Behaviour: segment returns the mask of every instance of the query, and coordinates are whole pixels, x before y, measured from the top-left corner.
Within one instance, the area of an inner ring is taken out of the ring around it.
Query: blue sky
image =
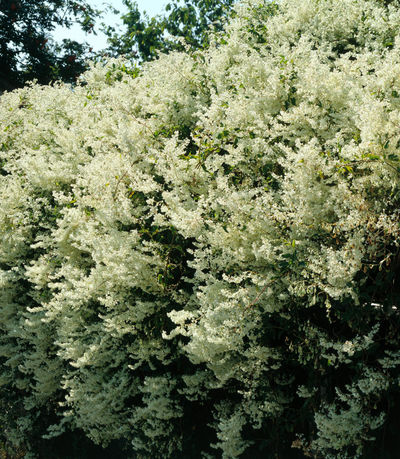
[[[106,48],[106,37],[100,32],[96,26],[97,35],[89,34],[85,34],[78,26],[68,29],[58,28],[53,32],[53,36],[57,42],[65,38],[73,39],[79,42],[87,41],[92,46],[95,51]],[[136,0],[140,10],[145,11],[151,16],[162,13],[164,7],[170,1],[166,0]],[[110,4],[115,8],[121,11],[121,16],[126,10],[122,3],[122,0],[87,0],[94,7],[102,10],[106,9],[106,4]],[[104,15],[103,19],[97,22],[104,22],[110,25],[115,25],[120,24],[119,17],[120,16],[109,13]]]

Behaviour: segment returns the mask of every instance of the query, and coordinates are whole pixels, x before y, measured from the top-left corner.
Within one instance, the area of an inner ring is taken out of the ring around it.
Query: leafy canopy
[[[39,83],[45,84],[58,79],[70,82],[74,82],[77,76],[83,72],[86,67],[84,62],[87,46],[72,40],[64,40],[62,44],[55,43],[51,38],[50,33],[58,25],[69,27],[74,23],[78,23],[85,32],[93,32],[94,20],[98,13],[85,1],[53,0],[42,1],[30,0],[1,0],[0,5],[0,90],[11,89],[21,86],[28,80],[37,79]]]
[[[236,0],[198,0],[172,1],[165,6],[165,14],[150,18],[146,14],[142,15],[136,2],[129,0],[123,0],[123,4],[128,8],[128,12],[122,17],[125,30],[122,34],[116,33],[114,27],[109,27],[106,32],[109,36],[110,50],[114,55],[122,55],[147,60],[155,58],[158,52],[168,52],[174,50],[183,50],[184,46],[181,40],[194,49],[206,46],[209,41],[209,30],[211,26],[218,31],[222,29],[222,25]]]

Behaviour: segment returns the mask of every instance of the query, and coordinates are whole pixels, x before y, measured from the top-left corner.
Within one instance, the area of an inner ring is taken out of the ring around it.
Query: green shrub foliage
[[[0,265],[0,422],[4,443],[35,454],[42,443],[66,432],[82,432],[98,446],[121,440],[128,445],[127,458],[193,458],[300,457],[331,458],[384,457],[399,404],[400,350],[399,346],[400,188],[400,2],[337,0],[283,0],[278,3],[252,0],[241,3],[224,33],[214,36],[210,49],[193,53],[170,53],[137,69],[120,59],[92,66],[78,85],[30,86],[1,96]]]

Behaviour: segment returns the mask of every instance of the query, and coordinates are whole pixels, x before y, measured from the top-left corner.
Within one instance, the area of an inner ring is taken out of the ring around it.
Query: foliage
[[[399,317],[400,95],[400,5],[398,1],[283,0],[277,4],[261,0],[248,0],[239,5],[224,34],[213,38],[207,50],[190,53],[172,52],[137,69],[120,59],[92,66],[76,87],[34,85],[1,96],[0,265],[0,419],[2,442],[36,454],[45,440],[79,431],[100,446],[123,440],[131,446],[125,457],[160,458],[239,458],[308,457],[323,458],[396,457],[400,379]]]
[[[182,41],[193,49],[204,48],[209,42],[209,30],[211,26],[219,32],[222,28],[223,22],[231,10],[235,0],[186,0],[182,3],[178,0],[174,0],[165,6],[166,14],[149,18],[146,13],[141,14],[136,2],[131,0],[123,0],[123,4],[128,8],[128,12],[122,18],[125,30],[122,34],[115,31],[114,27],[108,27],[106,31],[109,38],[109,51],[115,56],[121,55],[147,60],[155,58],[159,52],[169,52],[173,50],[183,50],[185,46]]]
[[[72,40],[64,40],[62,44],[53,43],[49,33],[58,25],[70,27],[74,22],[79,24],[85,32],[92,32],[94,18],[98,13],[85,1],[51,0],[45,2],[33,0],[0,0],[0,91],[12,89],[23,85],[26,81],[36,79],[40,83],[45,84],[60,78],[67,82],[75,81],[75,78],[85,70],[84,57],[86,46]]]

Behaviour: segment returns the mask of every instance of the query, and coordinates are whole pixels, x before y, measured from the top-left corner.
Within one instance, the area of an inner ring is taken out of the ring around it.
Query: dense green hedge
[[[47,457],[69,438],[122,451],[122,457],[155,458],[234,458],[305,457],[325,458],[388,457],[396,448],[396,414],[399,407],[399,288],[400,14],[400,2],[337,0],[283,0],[277,3],[253,0],[238,5],[234,18],[206,52],[168,54],[138,70],[120,59],[92,67],[77,86],[29,87],[1,96],[0,263],[0,438],[10,449],[27,451],[26,457]]]

